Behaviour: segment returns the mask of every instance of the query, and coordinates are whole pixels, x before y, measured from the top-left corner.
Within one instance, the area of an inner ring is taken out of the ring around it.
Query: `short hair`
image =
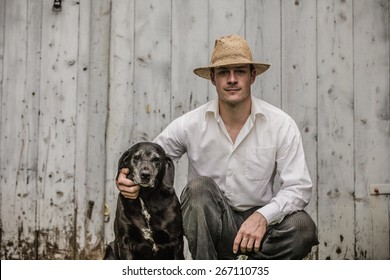
[[[217,67],[214,67],[210,68],[210,75],[215,74],[215,68]],[[253,72],[251,71],[255,70],[255,68],[253,64],[249,64],[250,68],[250,72]]]

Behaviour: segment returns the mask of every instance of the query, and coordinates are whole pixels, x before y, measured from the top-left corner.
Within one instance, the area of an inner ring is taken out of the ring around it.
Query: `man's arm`
[[[290,118],[290,122],[279,139],[277,155],[276,154],[277,169],[280,175],[280,180],[281,186],[279,192],[273,197],[269,203],[258,210],[256,210],[264,216],[269,224],[277,223],[281,221],[285,216],[297,211],[304,209],[309,202],[312,191],[312,184],[306,163],[301,136],[298,128],[294,121]]]
[[[281,188],[274,198],[266,205],[259,209],[246,220],[241,226],[236,236],[233,247],[233,252],[237,253],[239,246],[243,253],[253,250],[258,251],[263,237],[265,233],[267,225],[280,222],[287,215],[304,208],[308,204],[312,190],[312,183],[306,165],[301,137],[295,122],[292,119],[290,124],[284,132],[277,154],[277,160],[278,170],[280,174]]]

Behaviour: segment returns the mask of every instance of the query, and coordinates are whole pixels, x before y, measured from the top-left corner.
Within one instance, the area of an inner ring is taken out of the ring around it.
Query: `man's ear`
[[[251,72],[251,83],[252,85],[255,81],[256,77],[256,69],[253,69]]]
[[[215,84],[216,86],[215,80],[215,76],[214,71],[212,68],[210,71],[210,79],[214,86]]]

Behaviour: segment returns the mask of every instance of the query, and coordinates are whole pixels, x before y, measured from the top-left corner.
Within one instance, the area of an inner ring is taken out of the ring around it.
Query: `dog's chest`
[[[152,248],[153,253],[157,253],[158,249],[158,247],[155,241],[153,236],[153,232],[151,226],[151,216],[142,198],[140,198],[141,210],[141,212],[145,220],[145,225],[140,227],[143,238],[151,242]]]

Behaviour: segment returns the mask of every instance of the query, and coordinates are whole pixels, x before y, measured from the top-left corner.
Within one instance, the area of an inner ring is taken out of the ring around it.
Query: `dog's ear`
[[[165,187],[173,190],[175,172],[174,167],[175,169],[174,164],[171,158],[167,156],[166,155],[165,162],[165,170],[162,182]]]
[[[118,168],[116,176],[116,180],[118,179],[119,173],[121,169],[127,167],[126,164],[127,161],[130,155],[131,149],[128,149],[127,151],[123,153],[118,162]]]
[[[130,150],[132,149],[130,149],[128,150],[122,154],[122,155],[118,162],[118,170],[120,170],[125,167],[126,167],[126,164],[125,164],[128,159],[130,155]]]

